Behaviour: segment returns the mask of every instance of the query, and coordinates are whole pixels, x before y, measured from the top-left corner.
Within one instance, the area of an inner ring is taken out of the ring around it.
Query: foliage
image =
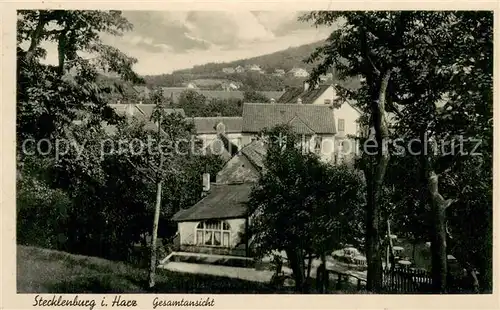
[[[188,117],[203,117],[226,116],[241,116],[243,102],[239,99],[214,99],[216,98],[209,99],[194,90],[186,90],[181,93],[178,102],[173,106],[183,109]]]
[[[258,256],[270,254],[274,251],[285,251],[293,271],[298,290],[304,290],[304,278],[308,276],[304,263],[305,256],[314,255],[319,256],[334,250],[339,245],[354,241],[359,242],[359,238],[363,231],[361,225],[362,218],[363,190],[362,180],[358,174],[346,167],[331,166],[321,161],[315,154],[303,152],[297,136],[286,126],[279,126],[263,132],[269,144],[265,159],[265,172],[252,192],[250,198],[250,210],[253,215],[250,225],[250,233],[253,247]]]
[[[492,46],[493,20],[491,12],[451,12],[402,11],[398,12],[311,12],[301,18],[317,25],[330,25],[342,17],[345,23],[331,34],[324,46],[317,48],[310,58],[310,62],[321,61],[312,72],[311,81],[316,81],[320,75],[335,67],[341,77],[363,76],[365,81],[357,92],[346,91],[346,96],[357,101],[362,108],[370,115],[372,124],[377,125],[381,119],[370,111],[371,102],[376,102],[380,94],[381,76],[390,75],[387,91],[386,112],[391,112],[397,125],[397,134],[421,140],[423,134],[436,141],[456,141],[460,139],[479,138],[485,141],[491,141],[492,98]],[[418,194],[426,184],[415,179],[416,190],[398,188],[393,194],[420,197],[420,208],[426,205],[429,195],[433,206],[444,196],[455,196],[457,192],[456,183],[459,178],[457,162],[475,161],[469,156],[465,156],[455,149],[455,155],[430,153],[410,161],[418,164],[419,170],[433,185],[438,186],[429,176],[435,173],[440,177],[440,185],[436,191]],[[437,238],[442,238],[444,222],[443,217],[433,215],[426,218],[435,221],[433,235]],[[441,252],[435,258],[433,269],[446,271],[446,253],[440,249],[434,249]],[[492,185],[490,177],[486,174],[480,179],[484,181],[483,190]],[[487,211],[482,218],[486,224],[491,221]],[[405,219],[403,211],[397,218],[403,223]],[[465,142],[466,150],[471,151],[471,144]],[[439,275],[436,279],[437,287],[443,277]],[[483,148],[486,153],[491,154],[490,148]],[[405,179],[411,180],[407,173]]]
[[[18,106],[17,121],[17,130],[20,142],[27,138],[50,138],[61,134],[64,127],[76,118],[76,110],[82,109],[104,117],[110,115],[102,95],[110,89],[95,82],[99,71],[114,72],[124,79],[134,81],[141,80],[131,69],[136,60],[125,55],[115,48],[103,44],[100,39],[100,33],[119,35],[123,32],[131,29],[132,25],[117,11],[108,11],[20,10],[18,14],[17,49],[17,102]],[[41,46],[42,42],[54,42],[58,47],[58,64],[54,66],[40,63],[48,52]],[[93,58],[80,56],[79,51],[91,54]]]
[[[158,153],[146,147],[158,141],[158,133],[150,125],[164,110],[160,108],[155,111],[153,120],[147,122],[119,117],[107,105],[108,95],[121,89],[116,79],[105,79],[100,73],[115,73],[121,80],[138,81],[131,67],[135,61],[113,48],[102,44],[99,37],[100,33],[118,34],[132,27],[117,11],[19,11],[18,54],[18,190],[18,215],[19,242],[62,249],[70,252],[122,260],[127,260],[135,243],[142,241],[151,228],[155,187],[150,176],[160,175],[166,181],[165,192],[169,197],[163,201],[162,210],[167,223],[171,215],[181,207],[194,203],[200,197],[201,187],[187,184],[206,170],[216,169],[217,161],[193,153],[188,156],[177,156],[171,152],[166,157],[168,165],[159,173],[146,170],[158,165]],[[171,151],[178,139],[190,141],[192,125],[185,122],[185,118],[175,115],[162,115],[162,139],[166,140],[163,151]],[[59,45],[57,66],[43,64],[42,59],[46,52],[41,46],[42,41],[51,41]],[[48,138],[43,149],[36,150],[37,139]],[[188,142],[180,145],[179,151],[191,150]],[[80,56],[81,51],[90,53],[94,58]],[[24,143],[30,137],[35,143]],[[167,235],[173,233],[167,229],[162,232]]]
[[[244,97],[243,101],[246,103],[266,103],[270,102],[270,99],[266,97],[266,96],[262,94],[252,90],[249,90],[244,92]]]

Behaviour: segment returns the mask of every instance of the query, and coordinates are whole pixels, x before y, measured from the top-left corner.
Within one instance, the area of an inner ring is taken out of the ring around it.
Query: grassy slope
[[[147,271],[142,269],[138,269],[126,264],[94,257],[80,256],[52,250],[25,246],[17,246],[17,289],[19,293],[144,293],[149,291],[146,289]],[[211,276],[177,273],[164,270],[158,270],[157,281],[157,288],[152,292],[168,293],[276,293],[265,285],[241,280]]]

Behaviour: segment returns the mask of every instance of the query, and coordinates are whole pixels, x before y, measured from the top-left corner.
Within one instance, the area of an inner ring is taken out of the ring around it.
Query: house
[[[107,104],[118,116],[126,117],[130,119],[134,118],[146,123],[144,129],[147,131],[158,131],[158,126],[151,120],[151,116],[155,106],[154,104]],[[113,135],[116,131],[116,126],[114,125],[107,124],[103,121],[102,125],[108,134]],[[177,113],[183,117],[185,117],[185,113],[183,109],[173,109],[169,108],[164,111],[169,114],[172,113]],[[85,118],[77,120],[76,124],[81,124],[85,122]]]
[[[289,74],[293,75],[295,77],[300,78],[304,78],[309,76],[309,74],[305,69],[299,68],[292,68],[289,72]]]
[[[230,67],[225,67],[227,68],[223,68],[222,71],[224,73],[228,74],[232,74],[236,72],[236,70],[234,68]]]
[[[354,102],[341,98],[337,94],[337,86],[325,84],[312,87],[305,81],[303,88],[290,88],[278,99],[278,103],[301,103],[305,105],[321,105],[332,106],[335,117],[335,122],[337,131],[336,136],[336,150],[345,150],[337,155],[337,161],[347,160],[349,156],[342,156],[349,154],[353,155],[357,150],[357,142],[353,137],[359,136],[360,132],[359,119],[362,113],[356,106]]]
[[[227,255],[241,257],[250,257],[249,244],[246,234],[251,220],[247,204],[252,188],[259,177],[265,152],[261,143],[257,141],[245,147],[227,163],[217,175],[216,182],[206,184],[207,189],[203,198],[190,208],[181,210],[174,215],[172,220],[178,224],[179,250],[185,252],[204,253],[220,255]]]
[[[222,83],[221,86],[224,91],[234,91],[239,89],[239,85],[233,82],[229,82],[231,83]]]
[[[167,99],[172,103],[177,103],[181,94],[185,91],[190,89],[186,87],[161,87],[161,91],[163,95],[163,97]]]
[[[136,85],[138,86],[134,86],[134,88],[138,95],[140,101],[145,100],[150,99],[150,98],[152,91],[151,89],[146,86],[140,85]]]
[[[294,132],[301,136],[304,149],[316,153],[325,161],[330,161],[335,159],[336,141],[335,137],[337,132],[336,130],[334,113],[331,105],[282,104],[281,104],[246,103],[243,105],[242,124],[242,142],[244,146],[259,138],[259,134],[265,129],[269,129],[277,125],[285,124],[289,125]]]
[[[258,72],[260,73],[264,73],[263,69],[258,65],[254,64],[250,65],[247,65],[246,67],[248,71]]]
[[[331,105],[336,97],[336,92],[333,85],[325,84],[320,84],[310,87],[310,83],[304,82],[302,87],[292,87],[288,88],[285,92],[277,101],[279,103],[297,103],[300,98],[301,103],[305,104],[326,105]]]
[[[171,218],[177,223],[178,230],[179,250],[185,252],[204,253],[242,257],[251,257],[251,242],[246,237],[252,217],[248,209],[248,202],[252,188],[259,179],[264,169],[264,160],[266,152],[265,141],[258,139],[261,130],[281,124],[289,124],[294,131],[307,137],[315,142],[334,137],[336,132],[332,106],[326,105],[244,103],[240,129],[243,146],[224,166],[217,174],[215,182],[209,184],[205,197],[188,209],[181,210]],[[214,136],[214,126],[225,122],[216,119],[209,122],[200,120],[197,128],[200,132],[208,132]],[[306,141],[314,152],[317,145]],[[218,133],[223,132],[220,127]]]
[[[185,119],[189,122],[192,122],[195,128],[197,138],[202,141],[204,148],[209,147],[215,143],[221,143],[220,134],[223,134],[229,141],[232,145],[236,146],[238,151],[242,146],[242,117],[193,117]],[[213,148],[212,152],[217,152],[217,150]],[[226,150],[231,153],[232,150]],[[217,148],[217,145],[213,146]]]
[[[284,91],[259,91],[257,92],[263,95],[271,101],[274,100],[275,102],[286,92]]]
[[[239,65],[235,68],[236,73],[242,73],[246,71],[246,70],[243,66]]]
[[[281,69],[275,69],[275,71],[273,73],[274,76],[284,76],[286,74],[285,70]]]
[[[108,104],[118,115],[129,117],[134,117],[146,121],[150,121],[152,113],[156,105],[154,104]],[[165,108],[166,113],[177,113],[184,117],[185,117],[185,113],[183,109],[177,108]]]
[[[320,81],[324,82],[333,80],[333,75],[332,73],[329,73],[322,75],[319,77]]]

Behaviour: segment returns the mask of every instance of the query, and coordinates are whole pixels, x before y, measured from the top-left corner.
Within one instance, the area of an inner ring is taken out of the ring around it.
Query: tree
[[[418,138],[422,143],[422,148],[429,147],[430,153],[421,152],[419,163],[423,178],[426,182],[427,191],[424,199],[429,199],[432,224],[433,282],[436,291],[446,292],[446,209],[457,200],[443,198],[438,181],[440,174],[444,176],[454,165],[442,165],[448,159],[461,157],[434,156],[433,142],[427,145],[426,139],[433,141],[445,138],[457,139],[461,134],[486,134],[484,128],[491,117],[491,98],[492,17],[491,12],[404,12],[313,12],[305,16],[304,20],[313,20],[315,24],[329,24],[341,17],[345,20],[344,25],[329,37],[327,45],[316,50],[310,60],[324,59],[312,73],[312,81],[334,65],[342,76],[363,75],[367,80],[358,92],[348,95],[368,106],[377,141],[382,137],[387,138],[387,131],[383,121],[386,110],[394,113],[397,121],[409,136]],[[375,255],[369,255],[368,288],[377,290],[380,276],[378,272],[379,258]],[[387,158],[382,155],[379,143],[379,158],[375,180],[376,187],[367,191],[377,200],[381,178],[385,169]],[[379,208],[369,201],[368,208],[370,215],[367,224],[367,233],[378,231],[377,213]],[[367,241],[367,250],[376,251],[376,237]],[[444,101],[443,110],[435,105]]]
[[[108,11],[20,10],[18,14],[17,49],[17,101],[18,107],[17,122],[18,142],[22,143],[23,139],[34,137],[36,139],[51,138],[61,133],[64,127],[76,118],[76,110],[85,110],[104,117],[112,115],[101,95],[110,90],[95,83],[99,72],[116,73],[124,80],[139,81],[139,77],[133,72],[132,67],[136,60],[125,55],[115,48],[101,43],[100,32],[119,36],[125,31],[132,29],[132,25],[117,11]],[[58,62],[56,66],[41,64],[40,59],[46,56],[47,52],[42,46],[41,42],[52,42],[58,46]],[[89,53],[92,57],[83,57],[80,52]]]
[[[389,136],[385,110],[388,84],[394,69],[390,63],[384,63],[384,57],[388,56],[388,49],[384,45],[377,52],[376,64],[373,61],[375,50],[369,43],[368,28],[372,32],[381,31],[390,25],[394,30],[392,20],[381,18],[379,13],[329,12],[312,12],[301,17],[302,20],[311,21],[316,25],[332,25],[341,17],[346,19],[344,26],[334,31],[328,39],[326,45],[316,49],[307,61],[312,62],[323,58],[322,62],[311,73],[310,81],[316,83],[320,75],[328,73],[334,65],[339,73],[339,77],[357,76],[361,75],[366,77],[366,81],[357,94],[349,93],[352,97],[356,97],[370,114],[371,118],[371,124],[374,128],[376,147],[376,161],[373,171],[365,170],[367,182],[367,198],[366,249],[368,268],[367,290],[380,291],[381,283],[380,224],[379,218],[382,186],[389,159],[389,154],[383,145]],[[402,29],[396,29],[396,38]],[[341,59],[347,59],[342,63]]]
[[[253,90],[249,90],[244,92],[244,97],[243,101],[245,102],[254,103],[267,103],[271,100],[264,95]]]
[[[186,115],[190,117],[197,116],[204,113],[206,106],[207,99],[204,95],[200,94],[193,90],[184,90],[180,95],[176,106],[185,110]]]
[[[333,167],[319,160],[317,156],[308,152],[304,153],[297,137],[287,126],[278,126],[263,133],[268,144],[265,162],[265,171],[250,196],[250,214],[255,214],[251,221],[250,234],[254,250],[259,257],[276,251],[285,251],[295,279],[297,292],[305,292],[309,290],[308,280],[310,275],[312,258],[322,256],[324,264],[327,253],[340,244],[355,240],[360,231],[358,218],[361,212],[360,190],[362,190],[362,183],[358,176],[347,168]]]

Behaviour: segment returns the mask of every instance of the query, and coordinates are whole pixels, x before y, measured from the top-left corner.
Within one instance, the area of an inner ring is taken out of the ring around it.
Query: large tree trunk
[[[368,184],[367,201],[366,246],[367,262],[368,266],[367,271],[367,291],[377,292],[381,290],[382,270],[380,247],[380,233],[379,228],[380,212],[381,190],[386,170],[389,160],[389,154],[384,145],[389,136],[385,113],[386,91],[391,74],[391,70],[387,70],[382,77],[378,96],[378,100],[373,102],[371,108],[374,127],[378,150],[377,160],[375,170],[371,175]]]
[[[436,293],[445,293],[447,286],[447,259],[446,228],[446,211],[447,203],[439,193],[438,188],[438,177],[433,170],[427,170],[427,178],[431,201],[431,211],[433,222],[433,234],[431,242],[432,275],[433,281],[433,288]]]
[[[326,292],[328,282],[329,278],[328,273],[326,270],[326,253],[322,253],[321,256],[321,263],[319,267],[318,266],[317,271],[316,278],[317,276],[316,287],[317,291],[321,294]]]
[[[40,12],[37,25],[34,31],[31,33],[30,38],[31,39],[29,48],[28,49],[26,56],[26,57],[29,62],[33,58],[36,49],[40,43],[42,36],[44,28],[46,25],[48,21],[44,12]]]
[[[392,270],[393,269],[395,268],[395,256],[392,238],[391,237],[391,230],[390,221],[388,218],[387,223],[387,236],[388,240],[387,249],[387,263],[390,264]],[[387,264],[386,268],[388,266]]]
[[[155,210],[153,226],[152,232],[151,249],[151,259],[150,263],[149,282],[149,287],[151,288],[155,286],[155,276],[157,261],[157,236],[160,213],[161,199],[162,186],[162,182],[160,180],[157,184],[157,192]]]
[[[287,256],[290,264],[290,268],[292,269],[295,282],[295,288],[298,293],[304,293],[305,289],[305,281],[304,258],[300,249],[291,249],[286,251]]]

